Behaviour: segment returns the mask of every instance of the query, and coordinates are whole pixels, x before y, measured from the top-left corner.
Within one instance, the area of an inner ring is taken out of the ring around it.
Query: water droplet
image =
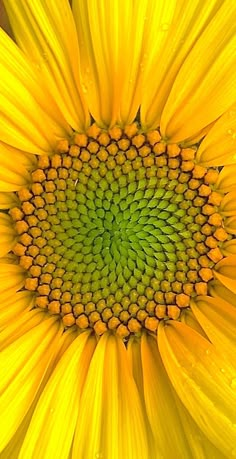
[[[223,368],[221,368],[221,372],[224,373],[225,373],[225,369]]]
[[[228,136],[229,134],[234,141],[236,138],[236,131],[232,129],[228,129],[227,132]]]
[[[211,354],[210,353],[210,349],[207,349],[206,352],[207,355]]]
[[[144,70],[144,64],[142,61],[140,64],[140,72],[143,72]]]
[[[82,84],[82,89],[83,93],[87,93],[88,90],[86,85],[83,83]]]
[[[98,452],[95,454],[95,458],[98,459],[103,459],[103,453],[102,452]]]
[[[231,382],[231,385],[232,389],[236,389],[236,378],[233,378]]]
[[[232,110],[232,109],[228,111],[228,116],[232,118],[233,116],[233,119],[236,115],[236,110]]]
[[[54,408],[51,408],[50,411],[50,413],[53,413],[54,412]]]
[[[163,31],[167,31],[169,28],[169,24],[168,23],[165,23],[161,24],[161,30]]]

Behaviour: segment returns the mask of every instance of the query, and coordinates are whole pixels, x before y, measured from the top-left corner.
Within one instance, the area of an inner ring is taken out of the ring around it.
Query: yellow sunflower
[[[232,458],[236,456],[235,364],[236,300],[236,65],[236,0],[74,0],[71,7],[68,0],[4,0],[14,35],[14,42],[1,28],[0,33],[0,209],[0,294],[1,362],[0,441],[1,459],[185,459]]]

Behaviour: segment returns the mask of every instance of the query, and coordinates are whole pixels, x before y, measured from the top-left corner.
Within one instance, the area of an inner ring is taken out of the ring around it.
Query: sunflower
[[[235,369],[236,296],[236,23],[236,4],[234,0],[185,1],[79,0],[47,0],[3,0],[14,34],[14,41],[0,29],[0,101],[1,113],[0,136],[0,260],[1,394],[1,459],[117,459],[230,458],[236,456]]]

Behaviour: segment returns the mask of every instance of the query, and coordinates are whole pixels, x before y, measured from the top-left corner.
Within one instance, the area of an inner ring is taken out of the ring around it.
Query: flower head
[[[97,0],[85,1],[49,0],[4,0],[16,41],[0,30],[1,109],[0,190],[0,317],[2,360],[0,382],[2,397],[0,411],[2,417],[0,447],[4,458],[132,459],[233,457],[236,453],[235,409],[236,253],[236,203],[235,157],[236,123],[235,20],[236,6],[233,0],[202,2]]]

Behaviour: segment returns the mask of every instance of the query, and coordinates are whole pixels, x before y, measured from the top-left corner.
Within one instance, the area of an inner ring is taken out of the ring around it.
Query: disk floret
[[[160,319],[179,319],[182,308],[189,307],[191,297],[208,293],[207,283],[213,278],[212,268],[222,258],[221,245],[228,237],[218,210],[222,197],[214,188],[219,173],[214,169],[207,169],[196,164],[195,159],[197,147],[183,148],[175,144],[168,145],[162,140],[158,129],[144,134],[135,123],[123,129],[116,127],[106,131],[92,125],[86,134],[75,134],[70,143],[64,140],[59,143],[58,152],[50,156],[39,156],[37,168],[32,173],[32,183],[28,189],[21,189],[18,193],[20,207],[10,210],[19,238],[13,252],[19,257],[19,263],[28,271],[24,289],[35,292],[35,307],[39,307],[61,316],[65,327],[76,325],[81,329],[92,327],[99,336],[108,329],[115,330],[120,337],[127,338],[130,334],[139,333],[143,328],[156,333]]]

